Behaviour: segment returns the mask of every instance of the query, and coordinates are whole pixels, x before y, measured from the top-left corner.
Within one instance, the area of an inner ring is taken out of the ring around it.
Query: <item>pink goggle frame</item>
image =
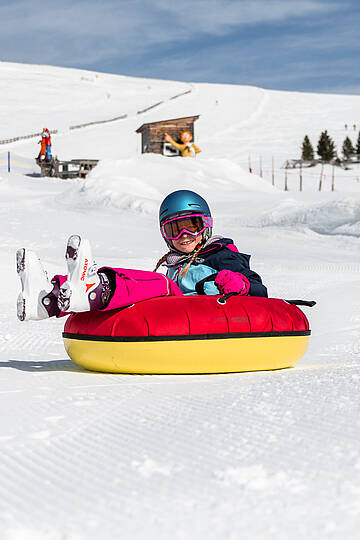
[[[186,214],[169,219],[164,222],[161,226],[161,231],[162,235],[165,239],[172,240],[177,240],[185,233],[195,236],[202,233],[206,228],[211,228],[213,225],[213,221],[212,217],[208,216],[204,216],[203,214]],[[171,236],[166,233],[165,229],[166,225],[172,222],[179,220],[195,218],[196,217],[201,218],[203,224],[202,228],[195,231],[190,231],[185,228],[181,229],[179,233],[175,236]]]

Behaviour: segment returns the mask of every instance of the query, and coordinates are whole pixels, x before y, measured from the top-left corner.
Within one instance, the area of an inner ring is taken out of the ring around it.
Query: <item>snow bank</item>
[[[250,174],[229,160],[225,159],[198,159],[166,158],[160,155],[146,154],[119,160],[103,160],[98,165],[88,176],[86,180],[80,182],[71,190],[70,199],[72,203],[84,206],[109,207],[146,213],[157,213],[160,202],[167,193],[177,189],[191,189],[203,194],[211,201],[219,199],[234,198],[234,188],[244,191],[274,192],[274,188],[257,176]]]
[[[250,209],[248,209],[243,220],[237,215],[237,221],[251,226],[268,227],[276,226],[290,228],[304,226],[315,232],[322,234],[360,236],[360,200],[333,194],[336,199],[329,201],[327,197],[323,202],[315,203],[305,202],[273,187],[267,182],[255,174],[251,174],[230,160],[203,157],[196,159],[167,158],[154,154],[146,154],[118,160],[102,160],[94,170],[90,173],[85,181],[76,182],[69,192],[69,199],[71,206],[112,208],[151,215],[157,214],[160,202],[168,192],[178,189],[191,189],[204,195],[212,205],[218,201],[234,201],[256,193],[272,194],[270,207],[257,218],[249,217]]]
[[[360,237],[360,199],[340,198],[336,200],[314,204],[306,204],[293,199],[289,199],[283,202],[276,208],[266,215],[262,215],[259,219],[257,224],[263,227],[274,226],[295,227],[304,225],[315,232],[323,234],[335,235],[338,234]]]

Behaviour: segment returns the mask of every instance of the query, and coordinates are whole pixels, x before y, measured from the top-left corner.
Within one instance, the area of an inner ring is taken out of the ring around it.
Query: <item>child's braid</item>
[[[181,277],[185,277],[191,265],[202,248],[203,246],[199,244],[199,245],[195,250],[190,260],[186,265],[181,271],[179,275]],[[172,253],[173,252],[169,251],[161,257],[158,261],[153,272],[156,272],[158,268],[162,265],[162,263],[166,261],[168,255]]]
[[[165,262],[168,256],[171,252],[172,251],[169,251],[161,257],[158,261],[154,270],[152,271],[155,272],[156,272],[158,268],[162,265],[163,262]]]
[[[203,247],[200,243],[197,248],[195,250],[189,262],[184,267],[180,272],[179,275],[180,277],[184,277],[186,276],[191,265],[202,248]]]

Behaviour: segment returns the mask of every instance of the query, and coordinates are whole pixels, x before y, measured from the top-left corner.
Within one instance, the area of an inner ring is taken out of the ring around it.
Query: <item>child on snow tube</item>
[[[236,293],[240,295],[267,296],[267,288],[263,285],[259,275],[250,269],[249,262],[250,256],[238,252],[231,239],[211,235],[213,222],[208,204],[200,195],[188,190],[179,190],[168,195],[161,204],[159,216],[161,233],[169,249],[156,265],[154,272],[107,267],[98,268],[93,258],[89,241],[77,235],[72,235],[67,242],[66,257],[68,272],[66,276],[55,275],[50,282],[37,255],[32,251],[22,248],[17,251],[17,271],[21,281],[22,290],[18,298],[17,307],[17,315],[20,320],[39,320],[54,316],[58,317],[74,312],[80,312],[92,310],[111,310],[128,306],[137,302],[160,296],[196,294],[196,283],[217,272],[214,282],[205,283],[204,292],[209,295]],[[162,264],[168,268],[166,275],[155,273]]]

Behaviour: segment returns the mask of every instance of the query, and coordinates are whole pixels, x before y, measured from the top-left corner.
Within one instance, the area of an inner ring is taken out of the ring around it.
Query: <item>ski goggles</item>
[[[207,228],[213,226],[213,221],[211,217],[200,214],[190,214],[172,218],[163,222],[161,226],[161,233],[164,238],[170,240],[177,240],[185,233],[195,236],[201,233]]]

